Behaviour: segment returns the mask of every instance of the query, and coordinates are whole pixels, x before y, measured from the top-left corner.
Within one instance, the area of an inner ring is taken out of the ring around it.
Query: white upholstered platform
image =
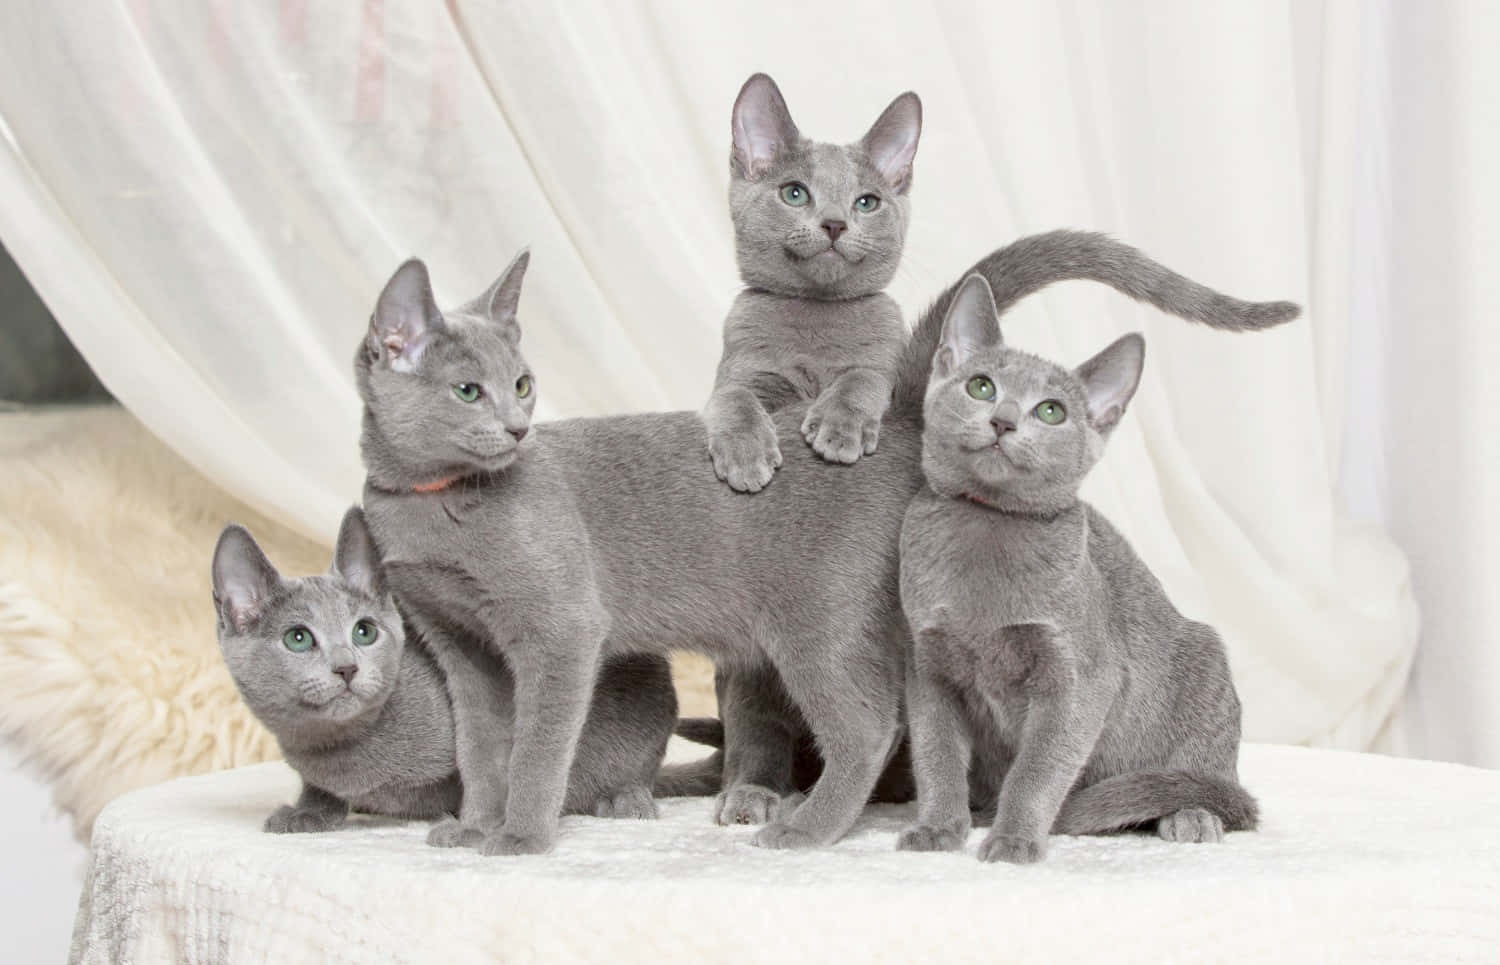
[[[79,910],[74,957],[83,961],[556,961],[595,960],[831,962],[835,961],[1036,960],[1500,960],[1500,772],[1345,753],[1251,745],[1243,753],[1242,777],[1263,802],[1263,830],[1230,835],[1223,845],[1171,845],[1146,835],[1053,839],[1050,857],[1039,866],[983,865],[969,855],[919,855],[893,852],[895,833],[911,813],[908,806],[871,807],[848,839],[827,851],[768,853],[748,844],[754,829],[714,827],[708,800],[666,800],[661,821],[646,823],[567,818],[555,853],[537,858],[494,858],[424,846],[425,826],[357,817],[346,831],[277,837],[258,830],[270,808],[294,797],[295,775],[280,763],[172,781],[116,799],[95,824],[90,874]]]

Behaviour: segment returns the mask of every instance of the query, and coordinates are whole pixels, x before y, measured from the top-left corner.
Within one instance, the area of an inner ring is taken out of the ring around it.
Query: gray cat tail
[[[1066,834],[1097,834],[1143,825],[1183,809],[1202,808],[1218,816],[1227,830],[1247,830],[1255,828],[1258,822],[1258,807],[1254,798],[1233,780],[1176,770],[1132,773],[1109,778],[1071,793],[1065,802],[1054,825],[1054,832]]]
[[[695,743],[717,748],[723,748],[725,744],[723,722],[717,718],[704,717],[700,718],[680,718],[674,730],[675,734]]]
[[[991,286],[1001,316],[1018,300],[1061,280],[1089,280],[1104,283],[1137,300],[1145,302],[1165,312],[1231,332],[1259,330],[1287,322],[1299,316],[1301,307],[1291,302],[1248,302],[1226,296],[1176,273],[1128,245],[1100,233],[1060,230],[1024,237],[980,260],[969,273],[980,273]],[[955,284],[940,296],[919,321],[900,363],[894,399],[897,407],[919,412],[930,374],[931,363],[949,305],[959,286]]]
[[[697,797],[716,795],[722,788],[723,751],[719,750],[701,760],[685,764],[666,765],[660,768],[653,789],[653,797]]]

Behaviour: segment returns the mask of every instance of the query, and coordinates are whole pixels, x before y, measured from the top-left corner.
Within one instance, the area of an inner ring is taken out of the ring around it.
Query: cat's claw
[[[466,826],[456,818],[449,816],[438,821],[429,830],[426,841],[429,846],[444,848],[469,847],[477,845],[483,836],[480,831]]]
[[[752,784],[738,784],[717,796],[715,808],[715,823],[722,825],[751,825],[766,824],[777,817],[782,805],[781,795],[771,789]]]
[[[921,852],[958,851],[962,850],[966,835],[949,828],[941,828],[918,824],[911,826],[902,831],[898,837],[896,845],[896,850]]]
[[[512,832],[498,831],[485,836],[478,846],[478,850],[482,855],[491,856],[539,855],[551,851],[552,843],[551,839],[539,834],[520,834]]]
[[[763,424],[751,432],[714,434],[709,439],[709,451],[716,476],[738,492],[756,493],[769,484],[776,470],[784,463],[773,425],[767,416]]]
[[[1000,861],[1018,864],[1030,864],[1039,862],[1045,857],[1047,845],[1045,836],[1033,836],[991,833],[981,844],[978,851],[978,856],[981,861],[988,862]]]
[[[821,458],[828,462],[851,464],[857,461],[862,454],[867,455],[876,452],[881,420],[838,404],[825,406],[816,402],[805,417],[801,430],[805,440]]]
[[[596,817],[622,819],[653,820],[658,817],[658,812],[650,791],[645,787],[637,785],[603,793],[595,802],[593,812]]]
[[[1157,833],[1163,840],[1180,843],[1217,843],[1223,841],[1224,831],[1222,822],[1218,816],[1204,809],[1192,808],[1177,811],[1160,819],[1157,825]]]
[[[315,833],[336,830],[345,823],[345,815],[327,811],[308,809],[299,809],[290,805],[284,805],[269,815],[263,825],[265,832],[276,833]]]
[[[772,823],[759,830],[752,839],[752,843],[758,847],[776,850],[804,850],[816,847],[818,843],[810,834],[782,823]]]

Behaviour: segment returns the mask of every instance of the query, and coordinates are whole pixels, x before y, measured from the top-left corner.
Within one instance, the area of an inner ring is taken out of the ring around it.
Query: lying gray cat
[[[853,824],[893,749],[900,729],[906,631],[898,600],[897,542],[904,509],[919,486],[920,394],[949,295],[923,319],[903,357],[880,451],[851,468],[827,463],[796,441],[807,409],[793,405],[772,416],[784,448],[783,483],[747,500],[700,473],[707,430],[695,413],[655,413],[530,425],[536,385],[518,346],[517,302],[526,263],[523,254],[481,298],[445,315],[434,302],[425,266],[412,259],[396,271],[379,298],[354,364],[364,410],[361,446],[367,472],[364,505],[393,589],[418,628],[458,626],[464,637],[435,636],[431,643],[453,694],[464,825],[480,833],[485,854],[535,853],[549,849],[601,654],[694,649],[732,667],[774,665],[827,761],[805,802],[755,836],[761,847],[803,847],[833,842]],[[1296,306],[1247,304],[1210,292],[1103,236],[1063,232],[1023,240],[984,259],[977,267],[1013,300],[1061,278],[1094,278],[1171,311],[1225,328],[1258,328],[1294,317]],[[473,649],[458,638],[504,656],[515,671],[515,738],[465,668]]]
[[[899,263],[909,215],[909,191],[921,124],[921,101],[910,91],[894,99],[860,142],[845,146],[814,142],[800,134],[774,81],[758,73],[744,83],[733,108],[729,200],[743,289],[724,323],[724,347],[713,392],[704,410],[711,460],[717,476],[738,491],[757,492],[767,485],[784,458],[770,411],[793,400],[813,400],[800,425],[803,438],[823,459],[846,464],[875,451],[890,394],[892,371],[907,335],[899,306],[885,291]]]
[[[280,807],[265,822],[267,832],[329,831],[342,825],[349,810],[409,818],[435,818],[459,813],[461,794],[454,749],[453,717],[443,677],[432,657],[408,635],[385,586],[362,512],[354,507],[343,520],[329,574],[284,580],[245,529],[231,524],[221,533],[212,566],[220,645],[231,674],[248,706],[275,736],[287,761],[304,778],[297,804]],[[609,662],[601,675],[571,772],[561,811],[608,817],[655,818],[651,788],[677,713],[670,678],[659,661],[632,657]],[[511,704],[511,678],[502,661],[493,658],[486,679],[501,705]],[[438,826],[451,834],[459,831],[455,820]]]
[[[1093,833],[1151,824],[1167,841],[1219,841],[1224,830],[1255,827],[1257,806],[1236,780],[1241,712],[1222,643],[1211,627],[1183,618],[1121,535],[1076,493],[1137,388],[1144,358],[1143,338],[1127,334],[1073,371],[1003,345],[993,296],[983,277],[967,278],[947,312],[926,395],[922,464],[927,483],[908,509],[901,537],[901,595],[915,641],[908,677],[908,714],[919,803],[918,823],[901,834],[897,847],[910,850],[959,850],[970,827],[970,806],[996,810],[993,826],[978,850],[983,861],[1035,862],[1045,855],[1048,832]]]

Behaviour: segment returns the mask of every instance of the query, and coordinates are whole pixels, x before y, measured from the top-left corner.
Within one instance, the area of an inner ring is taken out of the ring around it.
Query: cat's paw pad
[[[751,493],[758,492],[770,482],[776,469],[782,465],[783,459],[773,426],[767,417],[765,421],[767,430],[716,434],[710,437],[709,444],[710,455],[716,476],[736,491]]]
[[[650,792],[647,788],[638,785],[604,793],[596,800],[593,811],[595,817],[622,819],[653,820],[658,817],[657,809]]]
[[[469,847],[478,844],[483,835],[478,830],[465,826],[456,818],[450,816],[437,821],[429,830],[426,841],[429,846],[444,848]]]
[[[963,848],[965,836],[952,829],[934,827],[920,824],[911,826],[903,830],[897,838],[896,850],[922,852],[958,851]]]
[[[978,856],[981,861],[988,862],[1000,861],[1017,864],[1028,864],[1040,862],[1045,856],[1047,847],[1045,837],[991,833],[981,844],[978,851]]]
[[[1222,822],[1218,816],[1204,809],[1192,808],[1177,811],[1160,819],[1157,825],[1157,833],[1163,840],[1180,843],[1215,843],[1223,841],[1224,831]]]
[[[344,824],[344,816],[336,813],[307,809],[298,809],[289,805],[284,805],[272,813],[266,820],[263,827],[266,832],[275,833],[315,833],[336,830]]]
[[[881,420],[842,406],[822,406],[815,403],[805,418],[801,430],[806,441],[820,457],[829,462],[852,464],[863,454],[867,455],[876,451]]]
[[[759,830],[752,839],[752,843],[758,847],[775,850],[803,850],[815,847],[819,844],[810,834],[782,823],[772,823]]]
[[[550,851],[552,846],[552,838],[539,834],[521,834],[502,830],[488,834],[479,842],[478,849],[481,855],[490,856],[539,855]]]
[[[781,806],[781,796],[776,792],[762,786],[750,784],[739,784],[718,795],[715,810],[715,822],[720,825],[753,825],[764,824],[776,818]]]

